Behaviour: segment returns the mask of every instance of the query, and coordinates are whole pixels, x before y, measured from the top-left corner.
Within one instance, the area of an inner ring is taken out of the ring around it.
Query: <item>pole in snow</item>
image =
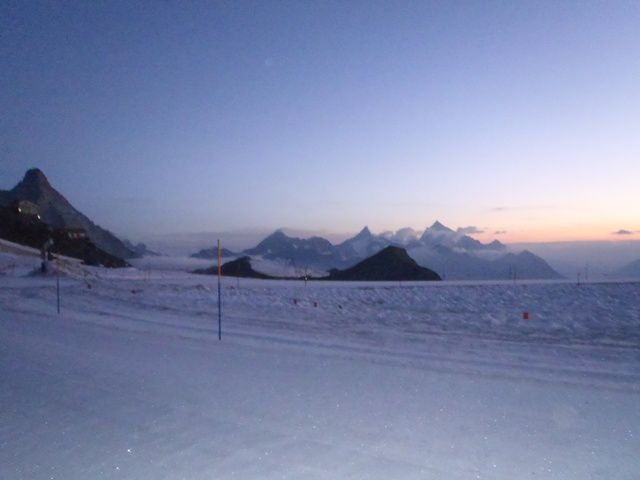
[[[56,257],[56,283],[57,305],[57,314],[60,315],[60,309],[61,311],[60,304],[60,276],[59,272],[60,270],[59,265],[59,261]]]
[[[221,250],[220,241],[218,238],[217,246],[218,270],[217,268],[218,284],[218,340],[221,340]]]

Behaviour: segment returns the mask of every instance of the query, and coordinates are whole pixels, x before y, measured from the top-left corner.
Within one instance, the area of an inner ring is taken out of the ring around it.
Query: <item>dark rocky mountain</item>
[[[640,259],[632,262],[626,265],[615,272],[616,276],[627,278],[640,278]]]
[[[203,249],[189,256],[192,258],[211,259],[217,259],[218,255],[218,250],[217,246],[216,247]],[[237,254],[223,247],[220,252],[222,257],[230,257],[237,256]]]
[[[0,190],[0,207],[8,207],[13,201],[8,191]]]
[[[264,239],[254,248],[245,250],[242,254],[249,255],[260,255],[267,259],[274,260],[282,260],[289,263],[291,266],[301,268],[309,266],[314,266],[327,269],[343,264],[337,253],[335,247],[326,239],[319,237],[313,237],[305,239],[290,237],[280,230],[278,230]]]
[[[68,235],[69,231],[62,229],[54,229],[34,215],[27,216],[19,213],[14,208],[0,207],[0,237],[9,241],[39,249],[51,238],[54,242],[50,250],[53,254],[59,254],[83,260],[86,265],[99,265],[112,268],[124,267],[128,266],[125,261],[102,250],[96,246],[87,238],[74,238]]]
[[[333,280],[364,281],[408,281],[425,280],[430,281],[441,280],[440,276],[432,270],[420,266],[407,254],[406,250],[400,247],[389,246],[352,267],[342,270],[332,270],[326,279]]]
[[[76,228],[85,230],[90,240],[100,249],[116,257],[123,258],[132,258],[136,255],[123,242],[110,232],[93,223],[90,219],[73,207],[66,198],[51,186],[43,172],[38,169],[29,169],[22,180],[12,190],[0,192],[0,198],[1,206],[9,206],[13,201],[25,200],[37,205],[42,221],[55,229],[67,228]]]
[[[221,266],[221,274],[224,276],[228,276],[244,278],[273,279],[274,277],[255,271],[252,266],[250,261],[250,257],[245,256],[226,263]],[[212,275],[217,275],[217,265],[209,268],[196,270],[192,273]]]

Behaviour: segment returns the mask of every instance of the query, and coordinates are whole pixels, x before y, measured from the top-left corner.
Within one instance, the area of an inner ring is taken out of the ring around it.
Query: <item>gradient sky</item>
[[[367,224],[374,232],[408,226],[421,229],[438,219],[453,227],[474,225],[505,241],[522,241],[615,238],[614,230],[640,231],[640,2],[483,2],[333,2],[329,1],[257,2],[40,2],[4,0],[0,6],[0,188],[11,188],[30,166],[39,166],[72,203],[100,224],[128,237],[157,233],[287,227],[350,233]]]

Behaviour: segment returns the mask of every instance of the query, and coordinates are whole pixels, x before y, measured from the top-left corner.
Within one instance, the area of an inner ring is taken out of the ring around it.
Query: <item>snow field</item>
[[[62,262],[62,316],[55,315],[55,279],[27,276],[32,260],[0,254],[0,266],[9,258],[14,267],[0,276],[0,479],[208,479],[212,478],[267,479],[512,479],[516,478],[637,480],[640,469],[640,360],[638,284],[503,283],[493,284],[368,284],[310,283],[223,279],[223,342],[216,341],[216,278],[173,272],[128,270],[107,271]],[[523,320],[522,311],[530,311],[530,321]]]

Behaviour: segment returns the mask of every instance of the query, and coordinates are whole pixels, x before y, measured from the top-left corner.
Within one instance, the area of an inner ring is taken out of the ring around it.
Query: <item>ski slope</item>
[[[0,263],[0,479],[302,479],[498,479],[531,478],[562,479],[638,479],[640,464],[640,285],[636,283],[595,283],[579,285],[566,282],[528,283],[354,284],[223,279],[223,341],[217,341],[216,279],[174,271],[106,270],[86,267],[66,258],[61,264],[61,316],[56,313],[55,278],[28,275],[39,261],[33,253],[3,250]]]

